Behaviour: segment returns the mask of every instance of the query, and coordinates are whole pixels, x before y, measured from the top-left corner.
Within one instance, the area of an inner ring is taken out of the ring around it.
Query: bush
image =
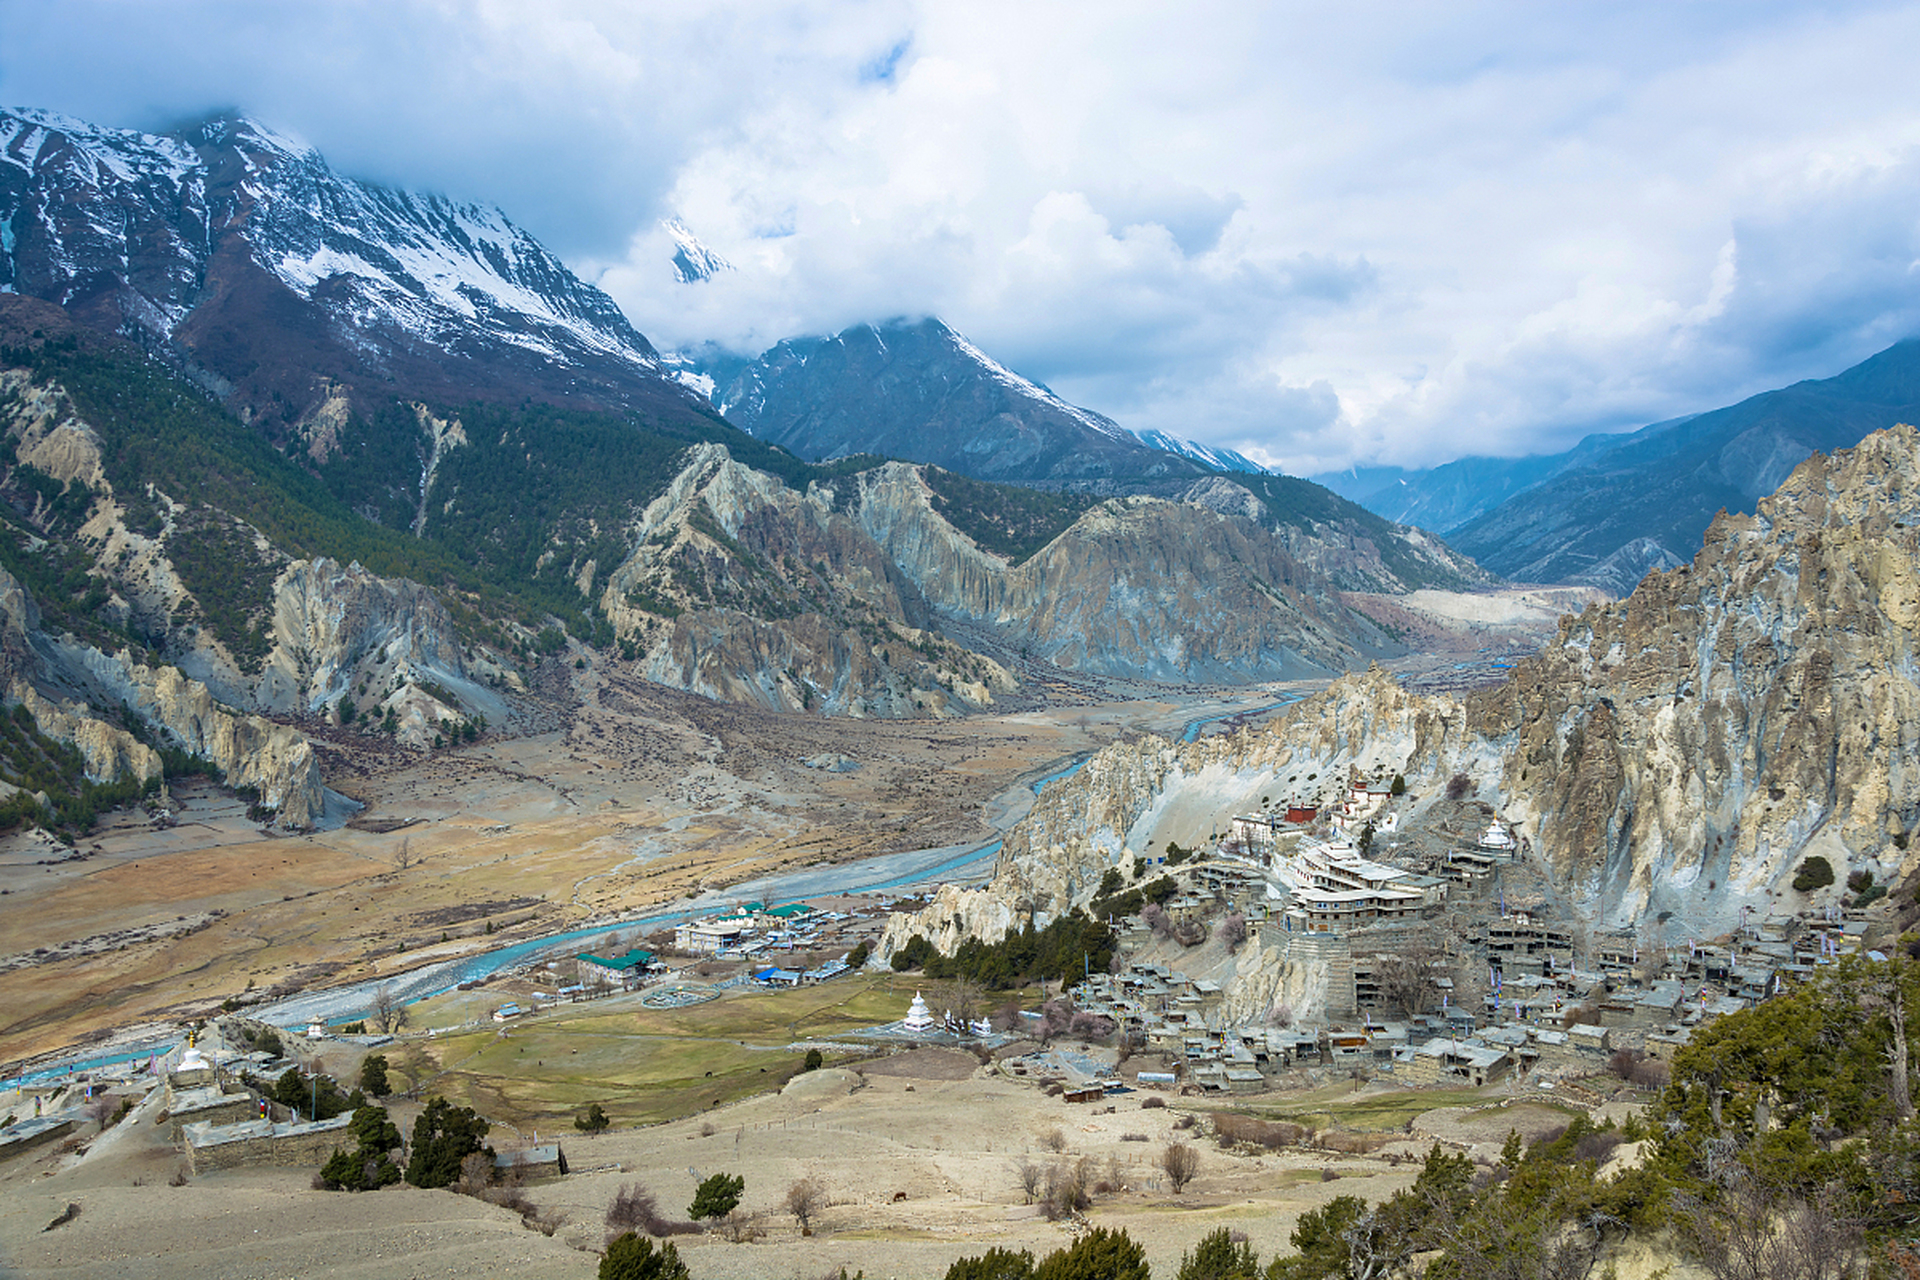
[[[823,1065],[824,1059],[821,1051],[817,1048],[810,1048],[804,1058],[802,1068],[803,1072],[809,1072],[820,1069]]]
[[[712,1222],[724,1218],[737,1208],[744,1191],[744,1180],[742,1176],[717,1173],[708,1177],[700,1183],[688,1212],[690,1218]]]
[[[1223,1148],[1242,1144],[1276,1150],[1301,1143],[1307,1132],[1302,1126],[1285,1122],[1270,1122],[1253,1117],[1223,1112],[1214,1117],[1215,1137]]]
[[[700,1228],[693,1222],[669,1220],[659,1213],[656,1196],[638,1183],[624,1184],[616,1193],[604,1217],[610,1237],[637,1231],[653,1237],[696,1233]]]
[[[470,1108],[455,1107],[443,1098],[435,1097],[430,1100],[414,1125],[411,1156],[406,1172],[406,1182],[416,1186],[429,1188],[450,1186],[460,1175],[462,1160],[469,1155],[483,1150],[490,1161],[493,1157],[492,1149],[481,1145],[490,1125]]]
[[[1148,1280],[1151,1274],[1142,1246],[1132,1241],[1124,1230],[1097,1227],[1079,1238],[1069,1247],[1051,1254],[1036,1267],[1033,1273],[1034,1280]]]
[[[1077,1161],[1056,1163],[1048,1169],[1040,1203],[1043,1216],[1049,1221],[1058,1221],[1092,1206],[1091,1190],[1094,1180],[1092,1157],[1083,1157]]]
[[[672,1243],[663,1244],[656,1254],[652,1241],[629,1232],[611,1242],[601,1261],[598,1273],[599,1280],[688,1280],[689,1272]]]
[[[1243,1234],[1222,1226],[1202,1237],[1191,1255],[1183,1254],[1175,1280],[1257,1280],[1260,1274],[1256,1255]]]
[[[1023,1250],[1017,1252],[995,1247],[982,1256],[959,1258],[946,1271],[944,1280],[1030,1280],[1034,1270],[1034,1260],[1030,1252]]]
[[[1450,801],[1459,801],[1463,799],[1475,789],[1472,781],[1465,773],[1456,773],[1448,782],[1445,792],[1446,798]]]
[[[367,1097],[384,1098],[392,1092],[388,1075],[389,1062],[386,1056],[378,1054],[372,1054],[363,1059],[360,1076],[360,1088]]]
[[[574,1125],[577,1130],[591,1134],[597,1134],[610,1127],[611,1122],[600,1103],[592,1102],[584,1114],[576,1117]]]
[[[1830,862],[1824,857],[1816,855],[1806,858],[1797,870],[1791,885],[1795,890],[1803,893],[1831,885],[1835,882],[1835,875]]]

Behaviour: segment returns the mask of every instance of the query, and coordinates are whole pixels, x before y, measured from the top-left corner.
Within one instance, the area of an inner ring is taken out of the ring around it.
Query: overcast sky
[[[1392,5],[944,3],[687,3],[184,0],[0,0],[0,104],[59,109],[106,125],[151,128],[232,106],[316,145],[339,171],[496,203],[610,293],[656,345],[760,349],[783,337],[898,315],[938,314],[1011,367],[1123,422],[1231,446],[1300,473],[1372,461],[1426,466],[1467,452],[1530,454],[1832,372],[1920,330],[1920,5],[1762,3],[1445,3]],[[661,219],[676,216],[738,269],[694,286],[676,283]]]

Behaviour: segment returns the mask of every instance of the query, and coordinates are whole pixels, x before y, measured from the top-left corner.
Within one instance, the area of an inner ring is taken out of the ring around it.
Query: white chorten
[[[1496,817],[1490,824],[1486,832],[1479,841],[1482,848],[1508,850],[1514,847],[1514,839]]]
[[[917,1031],[930,1029],[935,1023],[921,995],[917,990],[908,1012],[901,1025],[908,1030]]]

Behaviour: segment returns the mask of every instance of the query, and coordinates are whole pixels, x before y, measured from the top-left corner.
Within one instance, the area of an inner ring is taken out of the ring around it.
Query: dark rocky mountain
[[[865,453],[931,464],[981,479],[1109,494],[1171,491],[1218,470],[1263,470],[1230,451],[1213,452],[1169,436],[1147,441],[1100,414],[1072,405],[1046,388],[1007,369],[938,319],[855,325],[834,336],[790,339],[715,380],[712,403],[731,423],[808,459],[823,460]]]
[[[1386,467],[1322,476],[1318,480],[1389,519],[1412,522],[1445,533],[1451,543],[1489,569],[1513,581],[1586,584],[1624,595],[1650,569],[1675,567],[1692,557],[1716,511],[1749,511],[1811,453],[1853,446],[1873,431],[1920,418],[1920,342],[1903,342],[1830,379],[1804,381],[1718,410],[1650,425],[1631,434],[1591,436],[1564,454],[1513,459],[1465,458],[1428,471],[1398,473]]]
[[[330,402],[363,410],[406,397],[436,402],[531,399],[632,410],[672,419],[710,416],[704,404],[662,372],[657,354],[604,293],[582,281],[496,208],[378,186],[335,174],[318,153],[246,119],[220,116],[162,135],[107,129],[36,110],[0,112],[0,289],[57,302],[87,325],[137,340],[196,376],[238,414],[281,442],[309,431]]]

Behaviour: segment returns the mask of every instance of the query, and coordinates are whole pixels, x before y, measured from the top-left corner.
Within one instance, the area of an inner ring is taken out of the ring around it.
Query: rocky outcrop
[[[327,714],[345,697],[359,714],[382,714],[391,705],[399,718],[398,740],[420,746],[443,722],[479,713],[497,721],[505,716],[505,703],[496,686],[505,672],[482,659],[480,671],[472,671],[453,623],[435,593],[409,580],[383,578],[360,567],[323,558],[289,563],[274,585],[273,649],[263,671],[245,692],[254,707],[283,714]]]
[[[1558,642],[1474,703],[1475,732],[1507,744],[1500,783],[1536,834],[1536,843],[1560,879],[1619,920],[1662,911],[1695,918],[1764,905],[1803,856],[1819,852],[1837,868],[1871,869],[1883,879],[1911,858],[1891,840],[1920,825],[1920,689],[1914,630],[1920,608],[1920,434],[1904,426],[1869,436],[1858,447],[1806,460],[1752,516],[1720,516],[1690,565],[1649,576],[1627,601],[1564,621]]]
[[[720,699],[752,703],[779,710],[880,717],[946,716],[978,710],[1015,687],[1011,676],[996,663],[941,637],[926,602],[914,584],[847,512],[830,487],[802,496],[771,475],[741,465],[718,443],[696,446],[664,494],[648,505],[633,528],[633,554],[606,576],[599,602],[618,634],[636,648],[646,678]]]
[[[1379,669],[1339,680],[1268,727],[1181,745],[1153,737],[1107,747],[1073,777],[1050,785],[1006,841],[980,904],[958,896],[887,934],[953,937],[950,919],[992,921],[1001,907],[1046,918],[1086,899],[1107,869],[1169,838],[1201,843],[1234,813],[1344,783],[1349,774],[1403,773],[1416,793],[1434,794],[1458,774],[1498,801],[1571,907],[1618,925],[1663,915],[1708,932],[1736,920],[1742,907],[1771,908],[1800,860],[1817,852],[1839,869],[1869,869],[1881,880],[1912,871],[1920,848],[1904,848],[1920,813],[1920,653],[1920,434],[1907,426],[1869,436],[1858,448],[1807,460],[1753,516],[1721,516],[1691,565],[1650,576],[1628,599],[1564,619],[1556,643],[1516,668],[1507,684],[1466,697],[1412,695]]]
[[[1396,648],[1384,631],[1340,600],[1325,578],[1302,569],[1280,542],[1246,512],[1140,497],[1110,500],[1090,510],[1043,549],[1017,566],[982,550],[936,511],[921,469],[895,463],[851,479],[860,524],[940,614],[988,627],[1007,643],[1068,669],[1106,675],[1229,682],[1327,674]],[[1218,484],[1259,507],[1247,490],[1224,480]]]
[[[218,766],[227,785],[258,791],[261,805],[276,812],[276,821],[289,828],[308,828],[321,821],[326,806],[320,769],[310,743],[298,730],[220,703],[204,683],[188,678],[175,666],[147,666],[123,651],[113,656],[66,640],[48,645],[58,676],[84,686],[93,704],[125,706],[167,742]],[[77,724],[91,720],[72,703],[64,708]]]

